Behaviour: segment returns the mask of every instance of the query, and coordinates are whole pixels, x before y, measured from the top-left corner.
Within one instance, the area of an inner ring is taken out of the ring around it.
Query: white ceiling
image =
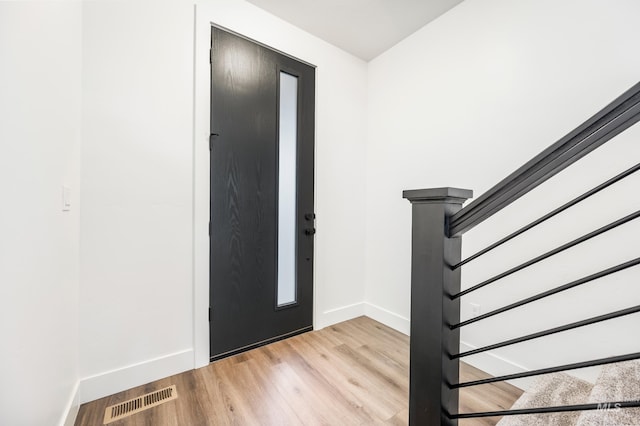
[[[463,0],[246,0],[251,3],[364,60],[369,61],[461,2]]]

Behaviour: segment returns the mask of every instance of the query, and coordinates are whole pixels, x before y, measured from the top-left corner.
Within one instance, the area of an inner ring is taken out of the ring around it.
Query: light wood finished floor
[[[82,405],[75,425],[102,425],[106,407],[173,384],[177,387],[179,398],[111,424],[115,426],[161,426],[238,425],[242,426],[299,425],[406,425],[408,420],[408,381],[409,341],[408,337],[367,317],[361,317],[320,330],[307,333],[212,363],[206,367],[173,376]],[[504,383],[462,389],[460,407],[461,412],[509,409],[521,393],[519,389]],[[486,373],[464,364],[461,369],[461,380],[466,381],[486,377]],[[494,425],[499,419],[461,420],[460,426]]]

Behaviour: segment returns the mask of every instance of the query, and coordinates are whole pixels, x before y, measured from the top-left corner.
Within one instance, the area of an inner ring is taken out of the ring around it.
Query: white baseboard
[[[408,335],[410,322],[407,318],[375,305],[367,302],[361,302],[333,309],[323,312],[321,318],[318,318],[314,328],[318,330],[340,322],[346,321],[364,315],[382,323],[400,332]]]
[[[529,371],[531,370],[517,363],[499,356],[491,352],[485,352],[473,356],[469,359],[465,359],[465,362],[495,377],[505,375]],[[523,390],[527,390],[533,383],[536,378],[523,378],[506,382]],[[461,340],[460,345],[461,352],[477,349],[477,347]]]
[[[410,330],[410,321],[409,319],[390,311],[373,304],[365,302],[365,315],[402,333],[409,336]]]
[[[65,408],[61,419],[59,423],[60,426],[74,426],[77,415],[80,407],[79,392],[80,381],[77,381],[74,386],[70,395],[69,400]]]
[[[192,369],[194,356],[192,348],[132,365],[83,378],[75,387],[71,396],[60,424],[62,426],[72,426],[77,415],[80,404],[95,400],[128,389]],[[365,315],[390,327],[404,334],[409,334],[410,328],[410,320],[400,315],[370,303],[362,302],[326,311],[317,319],[315,328],[320,329],[344,321]],[[472,360],[467,361],[472,365],[494,376],[529,370],[524,367],[512,361],[489,352],[474,356]],[[531,379],[520,379],[512,384],[526,390],[531,384]],[[465,351],[477,348],[465,342],[461,342],[461,350]]]
[[[325,311],[322,313],[321,317],[316,319],[314,326],[314,328],[318,330],[334,324],[365,315],[365,304],[361,302]]]
[[[473,359],[466,359],[465,362],[488,373],[493,376],[511,374],[530,370],[517,363],[499,356],[491,352],[486,352],[473,356]],[[410,335],[410,320],[407,318],[395,313],[370,303],[365,302],[365,315],[390,327],[406,335]],[[524,390],[528,389],[535,379],[528,378],[524,378],[513,381],[508,381],[513,385]],[[461,341],[460,346],[461,351],[466,351],[478,348],[466,342]]]
[[[194,360],[193,348],[121,368],[83,378],[80,382],[80,396],[79,400],[81,404],[157,380],[192,369]]]

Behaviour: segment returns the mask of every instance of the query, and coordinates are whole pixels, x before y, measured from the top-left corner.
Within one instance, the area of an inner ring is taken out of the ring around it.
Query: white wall
[[[193,27],[192,10],[188,4],[160,2],[152,7],[142,2],[108,2],[85,2],[83,10],[83,115],[81,251],[80,334],[81,399],[85,401],[165,375],[192,367],[192,109],[192,75]]]
[[[640,305],[640,292],[637,283],[640,278],[640,265],[583,285],[530,305],[525,309],[515,310],[463,329],[462,340],[475,345],[483,345],[631,307]],[[465,236],[465,255],[471,254],[521,225],[525,224],[638,163],[640,156],[640,125],[636,125],[536,189]],[[484,312],[615,266],[640,256],[637,240],[640,235],[640,220],[637,219],[506,278],[463,299],[463,317],[470,318],[469,302],[480,303]],[[463,287],[468,287],[639,210],[640,200],[634,196],[640,184],[640,173],[636,173],[534,229],[525,238],[517,238],[474,262],[464,270]],[[640,313],[622,318],[495,351],[494,355],[513,361],[527,368],[539,368],[640,351],[640,342],[634,337],[640,323]],[[597,369],[575,370],[574,375],[593,381],[597,378]],[[470,357],[472,362],[484,362],[480,357]]]
[[[85,2],[83,17],[83,213],[81,221],[81,281],[80,322],[81,400],[86,401],[206,363],[208,352],[208,327],[206,311],[208,304],[207,240],[208,192],[208,26],[211,21],[317,65],[316,205],[317,209],[315,326],[319,327],[363,312],[364,286],[364,154],[366,126],[366,64],[241,0],[221,0],[199,3],[196,16],[192,4],[175,0],[168,2]],[[194,96],[194,63],[196,88]]]
[[[0,9],[0,167],[2,201],[0,208],[0,343],[2,387],[0,391],[0,425],[47,425],[62,424],[68,416],[73,419],[77,404],[75,398],[78,375],[78,241],[81,74],[81,5],[77,2],[1,2]],[[72,207],[69,212],[62,212],[62,185],[71,187]]]
[[[401,190],[445,186],[473,189],[477,197],[545,147],[550,145],[638,81],[640,59],[633,53],[640,31],[633,18],[640,13],[640,4],[629,0],[549,1],[468,0],[369,63],[369,98],[367,168],[366,302],[395,314],[402,328],[408,330],[410,290],[410,205],[401,198]],[[511,317],[494,322],[493,330],[465,329],[462,339],[470,345],[480,345],[518,334],[507,323],[538,329],[604,308],[590,292],[581,303],[572,294],[568,305],[548,305],[532,312],[534,320]],[[589,185],[613,172],[613,159],[621,168],[632,162],[637,149],[630,140],[621,139],[616,147],[595,155],[600,157],[563,181],[588,179]],[[547,194],[522,200],[515,209],[492,221],[498,234],[516,226],[513,213],[540,214],[567,195],[563,190],[565,183],[548,184]],[[617,195],[608,194],[586,212],[579,214],[574,234],[634,206],[628,205],[607,210]],[[471,300],[482,304],[484,311],[507,298],[518,299],[526,292],[522,276],[517,276],[503,299],[488,293],[463,301],[464,315]],[[517,260],[512,256],[463,270],[463,285],[473,285],[489,273],[489,267],[504,268]],[[524,349],[499,352],[495,354],[532,369],[545,362],[530,345]],[[488,227],[469,232],[464,239],[466,255],[495,238]],[[588,267],[608,265],[617,261],[592,247],[582,251]],[[541,251],[549,238],[539,235],[522,254]],[[569,277],[560,263],[551,268],[558,281]],[[600,346],[600,352],[616,352],[633,339],[623,338],[622,347]],[[638,228],[629,227],[618,236],[637,236]],[[595,355],[599,346],[593,340],[584,353]],[[555,361],[567,359],[567,352],[560,349]],[[633,257],[629,250],[622,252],[617,248],[618,257]],[[504,248],[503,257],[515,252],[514,248]],[[631,336],[628,326],[619,335]],[[630,320],[637,326],[638,318]]]

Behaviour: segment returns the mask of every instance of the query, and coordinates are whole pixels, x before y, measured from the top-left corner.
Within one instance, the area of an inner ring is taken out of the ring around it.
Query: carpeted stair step
[[[516,401],[512,408],[517,409],[579,404],[585,403],[593,387],[592,384],[564,373],[555,373],[539,377],[531,388]],[[496,425],[500,426],[572,426],[577,424],[581,412],[565,412],[561,413],[533,414],[503,417]]]
[[[629,401],[640,401],[640,360],[604,365],[599,377],[589,396],[588,403]],[[632,408],[624,409],[613,406],[597,410],[581,413],[578,422],[578,426],[640,426],[640,408]]]

